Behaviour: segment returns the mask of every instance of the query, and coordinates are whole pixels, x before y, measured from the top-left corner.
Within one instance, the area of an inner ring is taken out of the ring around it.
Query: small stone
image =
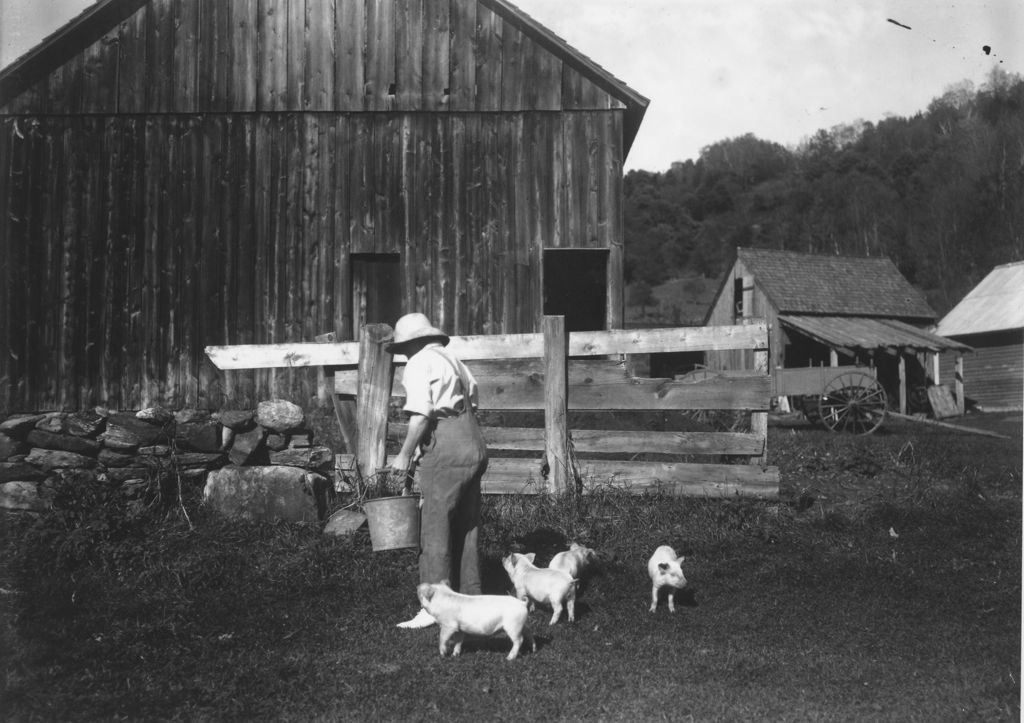
[[[281,451],[288,448],[288,444],[286,435],[280,434],[275,432],[267,434],[267,435],[264,441],[265,446],[270,450],[276,452]]]
[[[101,448],[101,443],[93,439],[66,434],[56,433],[37,428],[31,431],[27,437],[27,442],[34,447],[71,452],[86,455],[96,455]]]
[[[273,400],[262,402],[258,405],[256,419],[258,424],[270,430],[283,433],[300,428],[304,420],[304,414],[302,408],[291,402],[284,400]]]
[[[13,438],[22,439],[31,429],[35,428],[36,424],[44,419],[47,416],[43,414],[22,414],[12,416],[0,423],[0,432],[8,435]]]
[[[26,456],[26,462],[47,471],[63,468],[90,469],[96,465],[96,459],[72,452],[35,448]]]
[[[137,411],[135,417],[140,420],[160,425],[166,424],[173,420],[173,414],[169,411],[160,406],[156,406]]]
[[[254,412],[251,410],[222,410],[213,416],[224,426],[237,432],[242,432],[251,430],[255,425]]]
[[[232,446],[228,454],[232,463],[236,465],[252,464],[260,460],[260,456],[265,454],[265,449],[262,445],[266,431],[260,426],[250,431],[242,433],[236,433]]]
[[[67,415],[62,412],[47,413],[35,426],[34,429],[52,433],[61,433],[64,429],[64,421]]]
[[[173,415],[177,424],[183,424],[201,422],[209,420],[211,416],[209,412],[193,408],[181,409]]]
[[[93,411],[70,413],[65,420],[65,431],[72,435],[94,439],[103,429],[105,425],[105,418]]]
[[[40,495],[39,488],[35,483],[24,481],[16,481],[0,484],[0,508],[16,510],[43,511],[51,506],[49,500]]]
[[[323,531],[324,535],[340,536],[353,534],[357,530],[366,522],[366,515],[362,513],[351,510],[342,509],[337,511],[330,516],[325,524]]]

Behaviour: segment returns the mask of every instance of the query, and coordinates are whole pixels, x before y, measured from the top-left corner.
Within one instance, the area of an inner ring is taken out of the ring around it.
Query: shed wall
[[[972,347],[976,351],[963,354],[964,393],[969,403],[973,402],[988,410],[1024,408],[1024,330],[1011,331],[959,336],[954,339]],[[940,384],[950,384],[954,382],[955,354],[941,354],[940,359]]]
[[[763,319],[769,324],[769,370],[783,366],[783,355],[785,339],[783,330],[778,322],[778,312],[757,282],[757,278],[747,269],[741,260],[737,260],[724,278],[707,317],[706,325],[728,325],[743,323],[744,317]],[[754,352],[750,350],[743,351],[709,351],[705,354],[707,366],[712,369],[721,370],[754,369]],[[751,303],[737,314],[735,292],[735,283],[745,279],[748,287],[752,286],[749,296]]]

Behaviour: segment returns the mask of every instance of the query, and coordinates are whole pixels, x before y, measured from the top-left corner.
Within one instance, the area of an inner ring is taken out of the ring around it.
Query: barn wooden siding
[[[0,222],[0,335],[7,352],[0,357],[0,404],[8,410],[75,409],[100,404],[129,409],[153,404],[218,406],[227,401],[243,406],[273,395],[312,405],[325,388],[307,369],[220,373],[206,362],[203,346],[308,340],[351,322],[350,253],[400,253],[406,308],[423,311],[455,334],[535,331],[541,310],[540,255],[544,247],[609,248],[610,295],[621,294],[623,107],[610,91],[530,38],[486,0],[305,0],[132,0],[135,11],[11,99],[2,98]],[[621,323],[621,303],[609,303],[609,325]]]
[[[1024,330],[1011,330],[1000,332],[957,336],[955,340],[971,346],[974,351],[963,355],[963,377],[965,398],[987,410],[1018,410],[1024,408]],[[954,356],[944,353],[940,358],[940,384],[951,385],[955,382]]]

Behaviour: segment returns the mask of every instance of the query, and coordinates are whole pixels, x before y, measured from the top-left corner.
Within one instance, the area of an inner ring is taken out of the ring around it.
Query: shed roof
[[[942,319],[936,328],[936,333],[946,336],[954,336],[1012,330],[1024,328],[1024,261],[998,265]]]
[[[866,257],[832,256],[766,249],[738,248],[737,257],[754,277],[755,283],[762,290],[779,313],[812,314],[899,318],[932,321],[937,315],[924,298],[902,275],[888,257]]]
[[[917,352],[972,351],[968,346],[894,319],[851,317],[812,316],[787,315],[778,317],[782,324],[801,332],[822,343],[839,349],[872,351],[882,349]]]

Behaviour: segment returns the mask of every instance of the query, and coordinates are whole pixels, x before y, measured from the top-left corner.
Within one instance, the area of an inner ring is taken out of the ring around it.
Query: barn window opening
[[[737,320],[753,316],[753,277],[749,276],[739,277],[734,279],[734,318]]]
[[[388,95],[392,96],[396,95],[397,88],[396,83],[391,83],[388,87]]]
[[[351,338],[358,339],[362,325],[373,323],[385,323],[393,326],[402,313],[402,280],[400,254],[351,254],[350,259],[353,328]]]
[[[543,253],[543,314],[548,315],[564,315],[566,332],[604,330],[606,326],[607,312],[608,281],[607,277],[608,251],[604,249],[546,249]]]

